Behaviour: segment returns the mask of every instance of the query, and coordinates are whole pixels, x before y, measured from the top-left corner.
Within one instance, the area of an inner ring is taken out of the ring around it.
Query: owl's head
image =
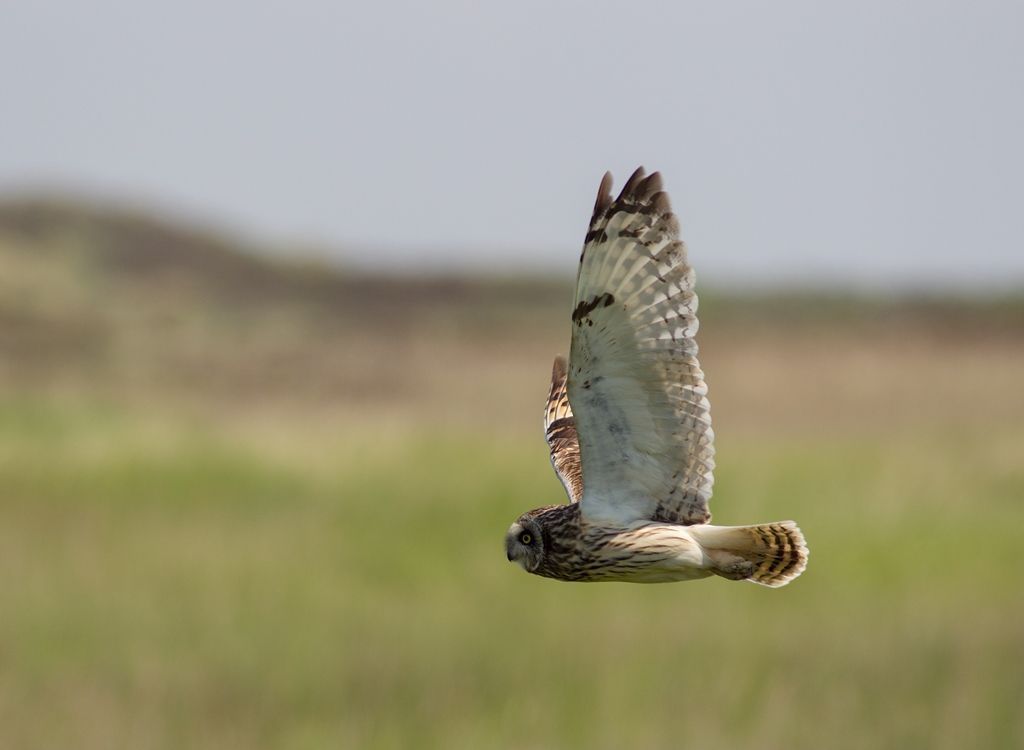
[[[510,526],[505,539],[506,552],[508,560],[516,562],[528,572],[535,573],[542,562],[544,557],[544,542],[540,524],[531,512],[521,516]]]

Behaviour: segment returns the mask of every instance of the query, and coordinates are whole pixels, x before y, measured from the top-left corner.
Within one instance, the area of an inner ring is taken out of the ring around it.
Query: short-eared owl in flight
[[[602,180],[580,260],[573,312],[570,357],[555,360],[544,422],[552,463],[570,499],[568,504],[546,506],[522,514],[510,528],[506,538],[507,557],[533,574],[569,581],[670,582],[715,576],[779,587],[802,574],[809,554],[800,530],[792,520],[749,526],[713,526],[708,506],[713,484],[714,450],[707,389],[697,357],[694,277],[659,173],[646,176],[641,167],[629,178],[617,199],[612,199],[610,173]]]

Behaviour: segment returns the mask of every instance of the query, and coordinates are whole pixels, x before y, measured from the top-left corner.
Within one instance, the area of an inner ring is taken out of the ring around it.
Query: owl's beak
[[[514,553],[514,536],[510,533],[506,538],[505,542],[506,546],[506,556],[508,561],[512,562],[516,560],[516,557]]]
[[[513,524],[505,534],[505,556],[508,557],[509,563],[513,563],[515,560],[515,555],[512,553],[515,547],[515,541],[516,535],[523,529],[517,524]]]

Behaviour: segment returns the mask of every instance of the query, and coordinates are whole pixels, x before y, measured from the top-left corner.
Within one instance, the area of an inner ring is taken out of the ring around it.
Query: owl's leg
[[[707,550],[706,554],[713,562],[712,572],[717,575],[730,580],[744,580],[752,576],[756,568],[754,563],[722,550]]]

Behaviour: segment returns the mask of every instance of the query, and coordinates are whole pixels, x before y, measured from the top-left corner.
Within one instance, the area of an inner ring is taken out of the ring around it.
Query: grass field
[[[780,591],[718,580],[662,586],[570,585],[526,576],[502,555],[503,531],[520,511],[560,498],[538,425],[551,356],[567,346],[563,290],[520,283],[369,281],[243,264],[210,278],[199,253],[194,266],[123,271],[77,241],[81,231],[41,237],[9,224],[0,241],[0,570],[0,748],[761,748],[1016,748],[1024,746],[1024,591],[1016,564],[1024,543],[1024,322],[1020,306],[845,303],[836,311],[812,300],[711,301],[701,330],[720,451],[713,511],[719,524],[797,518],[812,546],[804,577]]]

